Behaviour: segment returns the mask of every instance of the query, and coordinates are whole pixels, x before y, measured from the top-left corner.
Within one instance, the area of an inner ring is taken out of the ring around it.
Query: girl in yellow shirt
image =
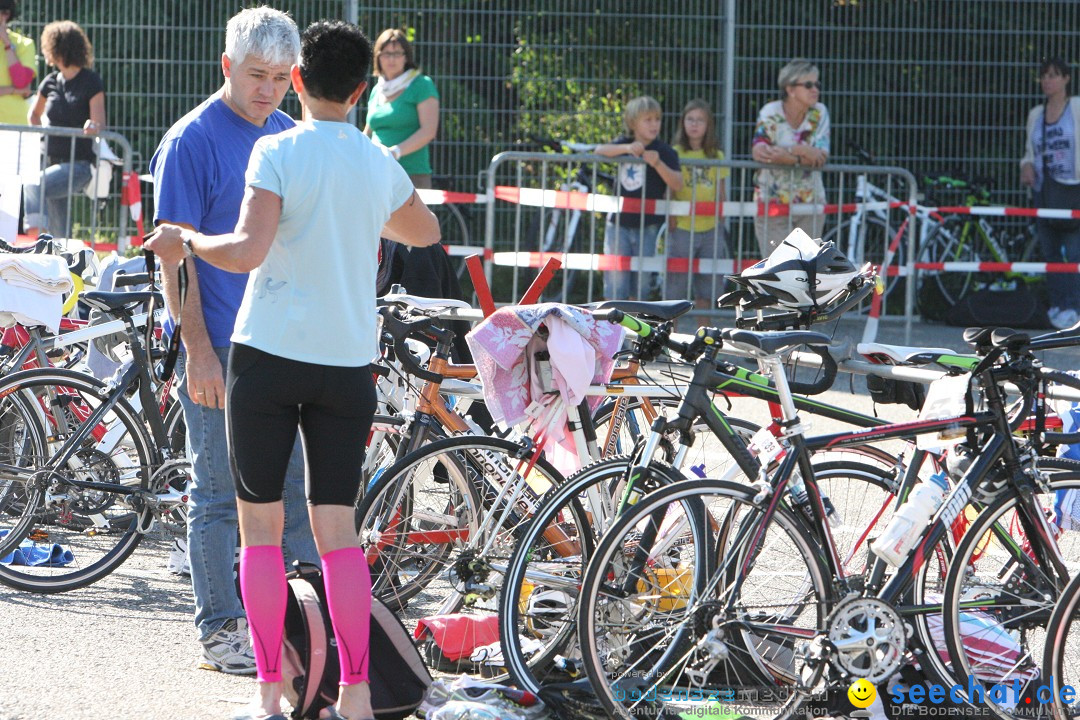
[[[717,203],[714,212],[696,212],[687,216],[677,216],[674,223],[668,222],[667,258],[689,258],[707,261],[730,257],[719,207],[725,196],[723,180],[731,174],[728,168],[684,164],[684,160],[701,159],[723,160],[724,155],[719,151],[714,116],[705,100],[695,99],[687,103],[681,115],[678,129],[672,143],[679,156],[683,178],[683,187],[674,194],[674,200],[695,203]],[[691,273],[668,270],[667,274],[666,299],[691,298],[699,309],[715,307],[716,297],[723,291],[724,283],[722,276],[713,283],[714,271]]]

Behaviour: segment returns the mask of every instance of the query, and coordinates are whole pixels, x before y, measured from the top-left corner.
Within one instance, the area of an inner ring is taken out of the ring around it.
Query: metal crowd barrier
[[[682,166],[702,169],[691,174],[692,202],[641,202],[622,196],[616,174],[645,170],[642,160],[629,157],[609,158],[593,154],[506,152],[495,156],[488,168],[485,228],[486,269],[497,302],[514,302],[548,257],[558,257],[563,263],[562,281],[553,281],[545,298],[566,302],[589,302],[603,297],[603,276],[616,271],[631,272],[637,281],[636,299],[660,298],[671,299],[707,294],[699,315],[715,316],[715,298],[724,291],[724,276],[744,269],[763,257],[754,231],[766,233],[779,226],[783,235],[792,228],[794,217],[815,217],[817,236],[834,241],[856,264],[910,261],[917,235],[913,212],[918,191],[914,177],[903,168],[833,164],[813,171],[820,179],[827,202],[784,205],[755,193],[755,173],[769,169],[780,186],[807,170],[741,161],[685,160]],[[664,216],[667,221],[655,252],[647,246],[630,256],[604,252],[605,223],[643,233],[650,213]],[[905,315],[909,328],[914,306],[913,286],[900,280],[909,273],[897,267],[890,272],[882,312]],[[683,258],[672,252],[672,226],[677,218],[689,220],[689,247]],[[707,192],[700,192],[710,171],[728,176]],[[696,289],[687,275],[698,277]]]
[[[66,200],[68,223],[64,228],[47,226],[49,231],[56,237],[75,237],[95,248],[102,246],[123,251],[129,243],[128,229],[129,209],[121,205],[125,184],[131,176],[133,151],[125,136],[113,131],[101,131],[94,136],[84,135],[81,129],[0,124],[0,229],[6,219],[8,229],[16,223],[25,204],[24,186],[37,184],[48,163],[41,141],[45,136],[92,139],[96,147],[91,180],[85,187],[74,187],[73,178],[69,173]],[[72,142],[67,162],[74,162],[76,144]],[[113,179],[115,167],[121,170],[120,181]],[[43,200],[41,211],[47,215],[47,204]],[[11,195],[22,195],[16,202]],[[4,239],[14,241],[14,237]]]

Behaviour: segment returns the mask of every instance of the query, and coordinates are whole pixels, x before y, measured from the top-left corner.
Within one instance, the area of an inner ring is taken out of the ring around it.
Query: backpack
[[[327,605],[321,570],[317,566],[297,562],[295,570],[287,575],[288,594],[284,627],[282,671],[285,695],[294,708],[292,720],[317,719],[321,710],[337,701],[340,676],[340,669],[335,638]],[[399,720],[413,714],[419,705],[432,679],[406,629],[394,613],[374,596],[371,609],[369,678],[373,710],[377,720]]]
[[[950,325],[963,327],[980,326],[990,326],[1016,328],[1050,328],[1046,307],[1037,296],[1021,282],[1015,290],[1001,290],[983,289],[967,294],[945,313],[945,322]]]

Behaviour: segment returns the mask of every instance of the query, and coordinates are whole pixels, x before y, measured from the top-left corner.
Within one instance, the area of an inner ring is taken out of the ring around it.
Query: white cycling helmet
[[[851,262],[830,241],[820,245],[797,227],[768,257],[742,272],[740,276],[744,283],[760,294],[776,297],[780,305],[797,310],[803,310],[826,305],[841,294],[858,272]]]

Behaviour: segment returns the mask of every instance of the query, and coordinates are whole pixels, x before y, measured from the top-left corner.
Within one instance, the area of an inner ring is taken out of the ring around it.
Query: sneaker
[[[179,539],[174,539],[172,548],[167,559],[167,569],[171,574],[191,576],[191,572],[187,554],[187,544],[185,540]]]
[[[255,675],[256,671],[254,656],[249,636],[246,618],[229,619],[222,628],[210,636],[203,644],[202,656],[198,668],[212,670],[235,675]]]
[[[1050,317],[1051,324],[1057,329],[1066,329],[1071,327],[1076,324],[1080,317],[1077,312],[1071,309],[1063,309]]]

